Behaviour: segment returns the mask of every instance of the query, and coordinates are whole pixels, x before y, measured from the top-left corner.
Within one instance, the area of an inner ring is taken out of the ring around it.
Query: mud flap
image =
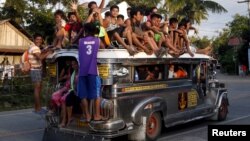
[[[63,132],[56,128],[45,128],[44,132],[43,139],[42,141],[71,141],[69,140],[76,141],[108,141],[111,139],[106,139],[100,136],[88,135],[83,135],[71,133],[67,133]]]

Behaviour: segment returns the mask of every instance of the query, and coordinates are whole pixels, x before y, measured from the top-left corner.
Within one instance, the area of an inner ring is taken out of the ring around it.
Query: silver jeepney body
[[[206,90],[205,95],[197,89],[197,84],[193,82],[192,74],[189,74],[188,78],[182,79],[168,79],[165,77],[159,81],[142,81],[136,82],[134,79],[136,66],[147,65],[163,65],[164,69],[166,68],[168,64],[179,63],[183,63],[190,66],[191,73],[194,69],[193,66],[198,65],[202,62],[209,62],[210,57],[202,54],[195,54],[194,58],[186,54],[183,55],[178,58],[174,58],[165,54],[162,58],[156,58],[155,55],[147,55],[143,52],[139,53],[134,56],[130,56],[125,49],[116,49],[108,50],[100,49],[98,53],[98,67],[99,73],[102,79],[102,100],[101,107],[102,115],[106,118],[104,121],[92,122],[88,123],[88,129],[84,130],[81,127],[77,128],[59,129],[69,133],[76,133],[86,135],[100,136],[104,138],[111,138],[126,134],[130,134],[138,130],[143,123],[143,117],[147,117],[154,112],[159,112],[165,126],[168,127],[189,122],[195,120],[209,117],[215,119],[218,117],[218,112],[222,98],[227,98],[227,92],[225,88],[220,88],[217,80],[206,80],[205,84]],[[73,57],[78,59],[78,50],[63,50],[57,51],[46,59],[51,63],[61,57]],[[181,105],[181,99],[183,95],[186,99],[184,109]],[[207,78],[208,78],[208,73],[206,73]]]

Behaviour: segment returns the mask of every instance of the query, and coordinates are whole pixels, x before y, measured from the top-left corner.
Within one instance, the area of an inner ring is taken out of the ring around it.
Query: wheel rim
[[[223,101],[220,108],[220,116],[224,118],[226,116],[227,112],[228,108],[227,110],[227,105],[225,101],[223,99]]]
[[[153,114],[149,117],[146,130],[147,134],[149,137],[153,137],[156,136],[158,127],[159,127],[159,123],[157,117],[156,118],[155,114]]]

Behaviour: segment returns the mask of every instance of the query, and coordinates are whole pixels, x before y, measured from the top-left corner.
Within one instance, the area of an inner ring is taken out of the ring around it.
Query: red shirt
[[[65,29],[69,34],[69,39],[70,41],[75,38],[83,26],[82,26],[81,22],[76,22],[74,23],[68,23],[65,25]],[[74,42],[78,44],[78,41]]]

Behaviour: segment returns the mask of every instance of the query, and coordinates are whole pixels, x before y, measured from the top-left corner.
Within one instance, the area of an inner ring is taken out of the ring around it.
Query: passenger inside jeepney
[[[63,87],[52,94],[51,101],[50,113],[54,113],[58,108],[61,109],[61,124],[58,126],[63,127],[64,127],[69,124],[72,120],[71,118],[72,112],[73,107],[77,108],[75,109],[79,109],[81,101],[76,95],[78,78],[78,64],[76,60],[70,61],[71,64],[73,69],[74,69],[73,73],[70,76],[70,78],[68,78],[67,82],[64,87]],[[81,110],[80,111],[82,114]],[[80,110],[76,110],[78,111]]]
[[[136,69],[136,70],[138,74],[139,80],[145,80],[147,76],[147,70],[145,66],[138,66]]]
[[[169,64],[168,71],[168,78],[172,79],[170,78],[176,78],[176,74],[174,70],[175,68],[175,67],[172,63],[170,66]]]
[[[72,60],[68,59],[64,61],[66,62],[63,62],[64,60],[61,60],[63,61],[58,65],[63,64],[62,66],[59,66],[60,74],[58,80],[58,82],[61,84],[59,85],[64,85],[67,80],[69,79],[71,74],[72,74],[73,70],[72,66],[71,65],[71,61]]]
[[[159,66],[155,66],[157,65],[153,66],[147,66],[146,68],[147,72],[147,76],[145,80],[157,80],[162,79],[162,74],[160,70]]]
[[[184,78],[188,76],[187,71],[183,69],[184,68],[180,66],[176,67],[179,69],[174,73],[176,74],[176,78]]]

